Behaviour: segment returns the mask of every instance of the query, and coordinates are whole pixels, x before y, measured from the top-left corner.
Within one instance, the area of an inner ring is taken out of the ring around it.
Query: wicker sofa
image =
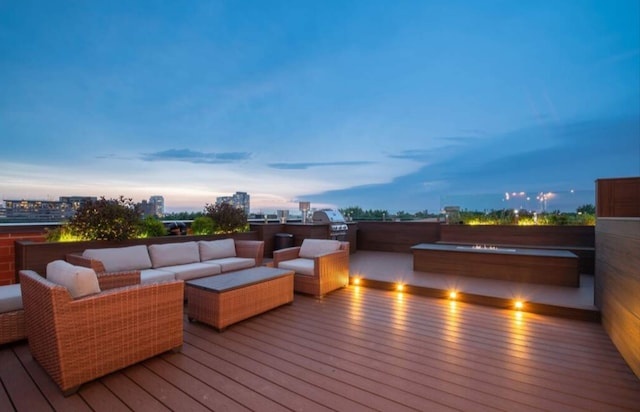
[[[66,256],[66,260],[75,265],[89,267],[95,270],[97,274],[126,271],[140,271],[141,284],[146,284],[172,280],[186,280],[215,275],[228,272],[262,265],[264,250],[264,241],[236,240],[229,238],[209,241],[190,241],[184,242],[95,249],[88,249],[80,254],[70,254]]]
[[[321,297],[334,290],[349,285],[349,243],[336,240],[314,239],[304,239],[301,246],[282,249],[273,252],[273,263],[274,267],[293,270],[295,272],[294,279],[294,291],[309,294],[317,297]]]
[[[138,272],[111,274],[98,277],[92,269],[72,265],[64,261],[53,261],[47,267],[47,278],[29,270],[19,271],[29,348],[33,357],[43,368],[66,395],[73,393],[84,383],[170,350],[179,349],[183,343],[183,305],[184,281],[161,282],[147,285],[135,284],[140,278]]]

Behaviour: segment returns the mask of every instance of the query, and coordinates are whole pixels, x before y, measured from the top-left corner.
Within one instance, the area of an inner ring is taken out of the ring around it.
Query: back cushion
[[[107,272],[114,272],[132,270],[141,270],[151,268],[151,261],[147,250],[147,246],[142,245],[128,247],[95,249],[88,249],[83,252],[83,257],[99,260],[102,262]]]
[[[46,269],[46,278],[50,281],[59,285],[66,287],[70,293],[72,297],[77,298],[92,294],[99,293],[100,289],[96,274],[93,269],[72,265],[65,261],[61,260],[57,260],[49,263]]]
[[[198,242],[201,261],[231,257],[236,257],[235,243],[234,239],[225,239],[209,241],[202,241]]]
[[[148,245],[149,254],[151,258],[152,266],[154,268],[199,262],[200,260],[198,246],[196,242],[190,241],[192,242],[186,242]]]
[[[340,246],[340,242],[337,240],[313,239],[304,239],[299,253],[299,257],[304,258],[313,258],[319,255],[339,250]]]

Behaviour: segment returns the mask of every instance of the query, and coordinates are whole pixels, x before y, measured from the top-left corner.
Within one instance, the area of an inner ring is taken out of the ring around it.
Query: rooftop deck
[[[289,410],[396,411],[411,410],[522,411],[637,410],[640,403],[640,381],[625,363],[600,324],[580,321],[363,287],[349,286],[320,300],[296,294],[294,303],[234,325],[221,333],[201,324],[184,321],[184,345],[181,353],[167,353],[82,386],[77,394],[66,398],[33,360],[25,342],[0,347],[0,411],[93,410],[99,411],[224,410],[249,410],[272,411]],[[407,255],[358,252],[352,256],[352,271],[390,274],[418,279],[422,274],[405,272]]]

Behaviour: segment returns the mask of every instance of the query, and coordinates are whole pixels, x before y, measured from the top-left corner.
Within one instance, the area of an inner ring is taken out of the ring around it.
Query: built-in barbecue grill
[[[313,212],[312,219],[313,223],[323,223],[330,224],[330,235],[332,239],[338,239],[344,237],[347,233],[348,227],[342,214],[338,210],[332,209],[323,209]]]

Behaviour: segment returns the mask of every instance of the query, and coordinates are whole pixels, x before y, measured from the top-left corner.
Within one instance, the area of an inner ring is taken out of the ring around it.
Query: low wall
[[[45,235],[40,231],[34,231],[36,232],[0,233],[0,286],[12,284],[17,282],[16,274],[15,255],[15,242],[20,241],[45,242]]]
[[[358,222],[357,243],[358,249],[363,250],[411,253],[411,247],[420,243],[434,243],[440,240],[440,233],[441,227],[446,226],[439,223],[431,222]]]

